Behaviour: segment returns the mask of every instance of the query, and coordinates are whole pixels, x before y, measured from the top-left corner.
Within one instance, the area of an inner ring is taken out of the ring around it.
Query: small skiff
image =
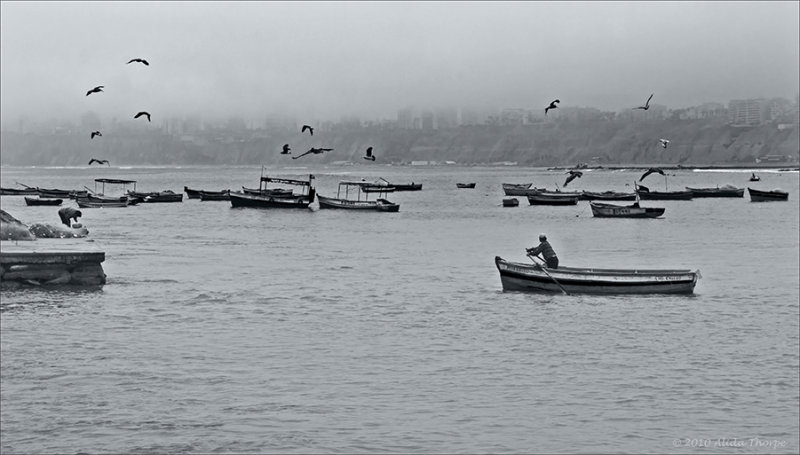
[[[693,271],[686,269],[611,269],[560,267],[556,269],[544,268],[537,264],[511,262],[495,256],[495,263],[500,275],[503,290],[545,293],[561,293],[563,288],[568,294],[692,294],[700,274],[699,270]]]

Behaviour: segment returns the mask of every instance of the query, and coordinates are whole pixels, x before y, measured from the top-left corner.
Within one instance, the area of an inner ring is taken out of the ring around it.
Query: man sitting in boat
[[[66,207],[59,210],[58,213],[62,223],[68,227],[72,227],[70,220],[74,219],[77,224],[77,222],[79,217],[83,216],[82,215],[81,211],[75,209],[70,207]]]
[[[526,249],[526,250],[529,255],[536,256],[540,254],[543,254],[545,260],[548,268],[557,269],[559,262],[557,256],[552,247],[547,240],[547,236],[543,233],[539,235],[540,244],[538,246]]]

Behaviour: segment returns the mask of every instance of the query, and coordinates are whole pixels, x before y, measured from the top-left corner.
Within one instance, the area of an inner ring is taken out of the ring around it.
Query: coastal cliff
[[[220,130],[180,135],[167,135],[157,129],[121,132],[108,131],[101,139],[91,140],[82,132],[52,134],[3,132],[0,144],[0,162],[4,165],[22,165],[83,166],[93,157],[107,159],[114,165],[172,165],[205,164],[230,165],[296,163],[313,160],[318,163],[349,161],[361,163],[366,147],[373,146],[379,163],[407,163],[413,161],[451,161],[461,164],[482,164],[509,162],[533,166],[555,166],[588,163],[599,165],[659,163],[689,165],[735,165],[755,163],[757,158],[769,155],[784,155],[784,163],[797,163],[800,159],[800,127],[779,127],[775,123],[754,127],[733,127],[720,120],[607,121],[563,121],[513,126],[484,125],[438,130],[409,130],[372,127],[335,131],[318,131],[314,137],[293,132],[234,131]],[[285,142],[292,146],[292,156],[297,156],[312,147],[334,148],[333,152],[305,157],[295,161],[279,153]],[[661,146],[659,138],[670,139],[667,149]]]

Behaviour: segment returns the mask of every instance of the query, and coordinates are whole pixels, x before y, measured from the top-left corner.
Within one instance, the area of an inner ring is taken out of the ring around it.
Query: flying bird
[[[145,65],[145,66],[149,66],[149,64],[146,60],[139,58],[135,58],[126,63],[129,64],[135,62],[141,63]]]
[[[582,172],[578,171],[570,170],[568,173],[569,175],[563,185],[564,186],[566,187],[569,182],[570,182],[576,178],[581,178],[583,174]]]
[[[284,144],[283,149],[281,153],[282,154],[290,154],[290,150],[289,144]]]
[[[88,96],[93,93],[96,93],[103,92],[103,90],[104,86],[97,86],[92,89],[88,91],[87,90],[86,96]]]
[[[639,180],[640,182],[649,175],[655,173],[657,173],[665,176],[666,178],[666,174],[661,169],[657,168],[650,168],[641,176]]]
[[[557,103],[561,103],[559,99],[555,99],[557,100],[552,101],[549,106],[545,108],[545,115],[547,115],[548,110],[557,108],[559,107],[555,104]]]
[[[89,162],[88,164],[91,165],[96,162],[96,163],[101,164],[105,164],[110,166],[110,164],[108,160],[103,160],[92,158]]]
[[[303,125],[301,131],[301,133],[307,131],[305,130],[309,130],[311,136],[312,135],[313,137],[313,129],[311,126],[307,125]]]
[[[335,149],[329,148],[313,148],[313,147],[306,152],[298,156],[292,157],[292,159],[297,159],[308,154],[320,154],[327,151],[331,151]]]
[[[368,160],[375,161],[376,157],[374,156],[372,150],[374,149],[371,146],[366,149],[366,154],[363,158],[366,160]]]
[[[94,139],[95,136],[99,136],[102,137],[102,135],[100,131],[93,131],[95,132],[91,132],[90,139]]]
[[[649,103],[653,96],[653,94],[651,94],[647,100],[644,106],[640,106],[638,107],[632,108],[633,110],[638,109],[648,110],[649,108]]]
[[[665,139],[659,139],[660,143],[661,143],[662,147],[666,149],[670,141]]]
[[[134,116],[134,119],[138,118],[142,116],[146,116],[149,123],[151,120],[150,113],[146,112],[143,111],[138,113]]]

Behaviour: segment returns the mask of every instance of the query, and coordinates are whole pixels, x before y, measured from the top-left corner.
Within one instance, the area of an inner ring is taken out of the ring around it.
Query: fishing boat
[[[63,200],[59,198],[49,198],[33,197],[25,196],[24,198],[27,206],[58,206],[62,204]]]
[[[515,184],[509,183],[502,183],[502,188],[506,196],[527,196],[526,192],[532,187],[532,183]]]
[[[163,190],[165,191],[153,192],[142,192],[128,191],[128,196],[133,199],[137,199],[142,202],[147,203],[157,203],[178,202],[182,202],[183,198],[183,193],[176,193],[171,190]]]
[[[652,191],[648,188],[641,185],[637,185],[636,192],[641,200],[693,200],[693,192],[689,190],[679,191],[666,191],[662,192],[658,191]]]
[[[39,194],[36,188],[24,188],[20,189],[16,188],[6,188],[0,187],[0,195],[9,196],[24,196],[26,195],[31,196],[35,196]]]
[[[75,199],[80,208],[113,208],[126,207],[137,204],[141,201],[135,198],[130,198],[126,196],[116,197],[95,196],[90,194],[85,197],[79,197]]]
[[[519,205],[519,200],[516,198],[511,197],[513,198],[504,198],[502,201],[504,207],[515,207]]]
[[[476,184],[477,183],[456,183],[457,188],[464,189],[470,189],[475,188]]]
[[[756,176],[753,172],[749,180],[750,181],[754,182],[756,181],[760,181],[760,177]]]
[[[409,184],[399,184],[393,183],[389,185],[394,187],[396,192],[403,191],[419,191],[423,188],[421,183],[415,183],[413,182]]]
[[[304,180],[270,177],[263,175],[263,167],[260,180],[259,193],[233,192],[232,190],[229,195],[232,207],[273,208],[307,208],[314,200],[316,194],[312,182],[314,175],[309,175],[308,180]],[[290,185],[299,189],[297,191],[291,190],[291,194],[273,194],[268,186],[272,184]]]
[[[511,262],[495,256],[495,263],[500,275],[503,291],[519,291],[545,293],[554,293],[565,292],[571,294],[692,294],[700,274],[699,270],[693,271],[686,269],[615,269],[560,267],[555,269],[544,267],[538,264]]]
[[[528,195],[526,195],[530,205],[577,205],[580,195],[567,193],[539,191]]]
[[[317,194],[320,209],[338,209],[361,210],[368,210],[386,212],[399,212],[399,204],[393,203],[382,197],[388,192],[393,191],[394,187],[384,187],[387,191],[376,191],[376,188],[381,188],[372,183],[361,181],[340,181],[338,187],[336,197],[327,197]],[[376,194],[376,200],[369,200],[369,194]],[[369,187],[369,191],[364,190]]]
[[[201,201],[230,201],[230,190],[221,191],[219,192],[213,191],[215,192],[207,192],[201,190],[199,193],[199,197]]]
[[[361,184],[360,191],[366,193],[382,193],[384,194],[395,191],[395,187],[391,185],[388,181],[382,178],[380,178],[375,181],[371,183],[367,182],[362,178]]]
[[[141,201],[137,198],[129,197],[127,193],[128,186],[132,185],[134,193],[136,188],[136,180],[101,178],[95,180],[95,190],[90,194],[83,196],[77,196],[75,199],[79,207],[84,208],[124,207],[136,204]],[[106,194],[106,184],[111,188],[121,187],[123,195],[119,196],[111,196]],[[100,188],[98,191],[98,184],[100,184]]]
[[[665,213],[665,208],[651,207],[641,207],[638,201],[631,205],[622,206],[618,205],[599,202],[590,201],[591,209],[594,217],[619,218],[656,218],[661,216]]]
[[[583,191],[581,199],[586,200],[615,201],[631,201],[636,200],[636,193],[632,192],[629,193],[625,192],[608,191],[602,192],[595,192]]]
[[[692,192],[694,198],[724,197],[741,198],[744,194],[744,188],[738,188],[732,185],[726,184],[721,187],[717,186],[716,188],[700,188],[686,187],[686,189]]]
[[[752,202],[779,201],[784,201],[788,200],[788,192],[783,191],[779,189],[776,189],[769,191],[756,190],[748,187],[748,191]]]

